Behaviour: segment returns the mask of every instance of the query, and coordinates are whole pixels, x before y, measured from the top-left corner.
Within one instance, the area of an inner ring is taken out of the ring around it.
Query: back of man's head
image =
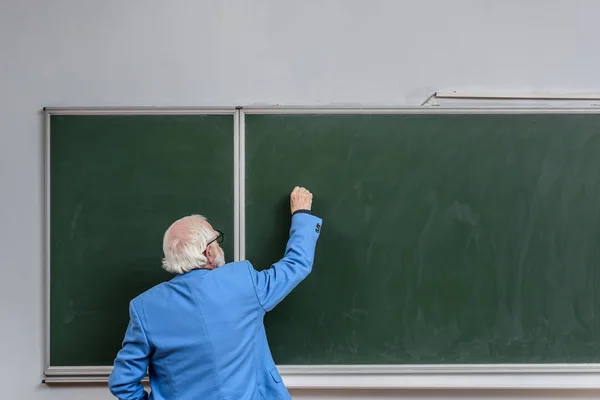
[[[182,274],[190,271],[196,269],[206,268],[209,263],[208,259],[204,253],[208,242],[213,238],[214,234],[213,230],[204,216],[199,215],[191,215],[182,218],[174,222],[167,230],[164,235],[163,242],[163,248],[164,256],[162,264],[163,268],[167,271],[174,274]]]

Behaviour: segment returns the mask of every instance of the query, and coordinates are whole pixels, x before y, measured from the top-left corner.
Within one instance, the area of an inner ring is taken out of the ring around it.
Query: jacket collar
[[[211,272],[211,270],[203,268],[201,269],[195,269],[190,271],[183,274],[179,274],[172,278],[171,281],[177,281],[181,279],[184,279],[184,277],[193,276],[202,276],[206,274],[207,273]]]

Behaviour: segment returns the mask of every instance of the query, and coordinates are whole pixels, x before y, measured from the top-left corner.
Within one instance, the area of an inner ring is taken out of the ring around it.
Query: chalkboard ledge
[[[496,364],[468,365],[342,365],[330,366],[326,365],[278,366],[287,388],[294,389],[600,389],[600,364]],[[44,383],[106,383],[112,367],[90,367],[48,367],[45,372]]]

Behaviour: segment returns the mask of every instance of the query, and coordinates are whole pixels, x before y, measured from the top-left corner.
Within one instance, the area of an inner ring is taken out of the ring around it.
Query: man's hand
[[[291,212],[293,214],[299,210],[311,210],[313,194],[306,189],[302,187],[296,187],[293,191],[290,196],[290,200]]]

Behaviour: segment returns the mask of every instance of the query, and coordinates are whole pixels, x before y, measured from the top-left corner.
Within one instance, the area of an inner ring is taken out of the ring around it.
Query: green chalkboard
[[[205,214],[215,226],[232,239],[224,242],[225,252],[233,256],[233,115],[51,115],[50,127],[50,366],[110,366],[120,346],[128,321],[128,303],[133,297],[154,285],[171,277],[161,267],[163,233],[175,219],[194,213]]]
[[[600,115],[500,114],[404,114],[400,115],[247,115],[246,120],[246,255],[256,266],[267,267],[282,256],[289,229],[288,194],[295,185],[304,185],[314,192],[314,212],[325,219],[312,274],[266,318],[268,338],[277,364],[543,363],[600,362],[600,318],[596,318],[596,306],[600,311]]]

